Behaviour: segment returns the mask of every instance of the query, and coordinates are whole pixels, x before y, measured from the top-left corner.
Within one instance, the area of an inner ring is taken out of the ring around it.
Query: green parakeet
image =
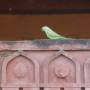
[[[63,39],[61,40],[65,39],[69,39],[71,38],[62,37],[64,36],[60,35],[52,30],[52,29],[47,26],[43,26],[42,29],[42,31],[46,33],[47,37],[50,39]]]

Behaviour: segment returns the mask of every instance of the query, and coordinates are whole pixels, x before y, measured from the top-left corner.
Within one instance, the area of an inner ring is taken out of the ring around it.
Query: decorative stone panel
[[[58,53],[54,53],[56,54],[54,55],[50,58],[48,58],[44,64],[44,74],[45,78],[44,76],[45,80],[43,80],[47,83],[60,83],[58,84],[63,83],[75,83],[79,82],[79,78],[78,80],[80,74],[79,73],[80,67],[79,63],[78,63],[72,59],[75,59],[69,56],[71,55],[68,55],[65,51],[65,54],[61,52],[56,52]]]
[[[90,88],[90,70],[89,72],[90,66],[90,40],[75,40],[71,39],[73,40],[42,40],[24,41],[1,41],[0,44],[0,85],[2,90],[44,90],[89,90]]]
[[[11,55],[10,55],[5,58],[4,59],[2,65],[2,73],[1,86],[4,87],[19,87],[17,88],[22,87],[32,87],[39,83],[39,65],[37,61],[35,60],[30,59],[30,57],[24,53],[23,52],[19,53],[20,52],[16,52],[14,53]]]

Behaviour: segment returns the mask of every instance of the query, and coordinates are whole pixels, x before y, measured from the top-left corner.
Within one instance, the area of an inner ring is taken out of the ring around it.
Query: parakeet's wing
[[[53,39],[66,39],[66,38],[53,31],[50,30],[46,32],[48,38]]]

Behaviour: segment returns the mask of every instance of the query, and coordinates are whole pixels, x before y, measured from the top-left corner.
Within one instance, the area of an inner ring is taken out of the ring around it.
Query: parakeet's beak
[[[43,27],[41,28],[43,32],[45,31]]]

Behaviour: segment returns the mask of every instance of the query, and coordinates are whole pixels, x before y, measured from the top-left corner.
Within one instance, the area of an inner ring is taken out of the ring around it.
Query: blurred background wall
[[[45,25],[46,25],[50,27],[55,31],[58,33],[67,37],[80,38],[90,38],[90,14],[49,14],[51,15],[45,14],[47,15],[0,15],[0,40],[22,40],[39,39],[46,39],[45,33],[41,32],[41,27]]]

